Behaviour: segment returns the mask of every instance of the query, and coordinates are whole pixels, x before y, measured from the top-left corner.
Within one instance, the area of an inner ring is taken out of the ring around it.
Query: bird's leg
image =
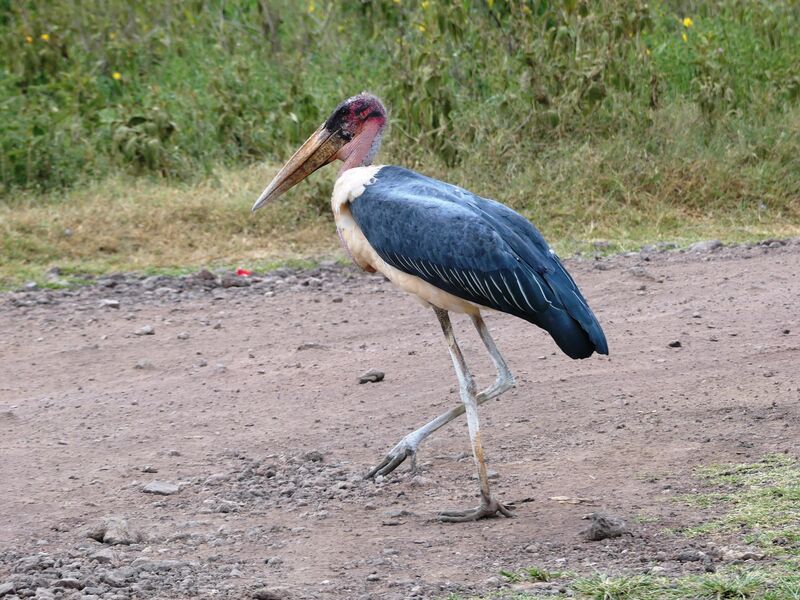
[[[475,461],[478,468],[480,486],[481,504],[474,509],[463,511],[449,511],[439,513],[438,517],[441,521],[452,522],[458,522],[471,521],[494,516],[498,513],[507,517],[512,517],[511,511],[494,498],[490,492],[487,470],[481,440],[477,410],[476,391],[474,381],[469,371],[455,337],[447,311],[438,308],[434,309],[448,343],[455,370],[458,377],[461,396],[466,411],[469,431]]]
[[[479,393],[476,399],[479,405],[487,400],[498,396],[512,388],[514,385],[514,378],[493,340],[487,327],[480,314],[470,315],[470,316],[485,346],[488,351],[497,371],[497,376],[495,382],[487,389]]]
[[[398,467],[406,458],[410,458],[412,473],[416,472],[416,453],[421,442],[434,432],[465,412],[465,405],[461,403],[435,418],[423,426],[408,434],[394,447],[390,451],[380,463],[368,472],[365,478],[369,479],[379,475],[386,475]],[[484,322],[480,315],[472,315],[472,320],[497,369],[497,376],[495,382],[476,396],[476,403],[480,405],[487,401],[497,397],[514,386],[514,379],[503,358],[499,352]]]

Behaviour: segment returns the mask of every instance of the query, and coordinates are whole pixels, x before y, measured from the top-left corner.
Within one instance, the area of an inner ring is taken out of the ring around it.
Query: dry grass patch
[[[0,205],[0,238],[3,250],[0,260],[0,276],[8,280],[21,271],[32,272],[52,266],[89,271],[184,267],[233,262],[254,263],[333,253],[338,245],[321,180],[255,214],[249,213],[252,203],[275,169],[261,167],[221,173],[217,178],[192,185],[180,185],[121,177],[114,178],[57,196],[17,198],[13,205]],[[319,193],[324,201],[313,198]]]

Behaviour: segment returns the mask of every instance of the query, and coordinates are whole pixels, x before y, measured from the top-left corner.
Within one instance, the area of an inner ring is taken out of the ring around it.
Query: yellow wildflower
[[[689,28],[693,26],[693,20],[689,17],[685,17],[682,21],[683,25],[685,28]]]
[[[45,33],[43,34],[41,34],[40,37],[43,41],[47,41],[46,42],[50,40],[50,38],[49,34]]]
[[[26,43],[30,44],[34,41],[33,40],[32,36],[28,35],[24,37],[26,38],[25,39]]]
[[[645,49],[646,55],[650,56],[651,54],[651,50],[648,48]]]
[[[492,10],[494,2],[494,0],[487,0],[487,5],[490,10]]]
[[[421,3],[421,7],[424,11],[425,10],[429,7],[430,3],[429,0],[423,0]]]
[[[310,14],[314,13],[316,9],[315,4],[312,0],[311,3],[310,1],[307,8],[307,12]]]
[[[113,41],[116,37],[116,33],[114,32],[110,32],[109,35],[109,39]]]
[[[682,38],[684,42],[688,42],[688,37],[686,33],[684,31],[682,34]]]
[[[530,8],[527,4],[523,4],[521,9],[523,13],[527,15],[531,15],[532,13],[531,9]]]
[[[423,33],[427,30],[426,29],[425,25],[421,24],[418,24],[417,27],[420,32]]]
[[[119,81],[123,78],[122,77],[121,73],[115,71],[115,72],[112,73],[112,77],[115,81]]]

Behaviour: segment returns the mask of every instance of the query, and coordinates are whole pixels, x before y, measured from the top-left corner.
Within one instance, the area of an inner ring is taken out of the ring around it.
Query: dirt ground
[[[505,315],[491,314],[486,319],[517,380],[517,388],[480,408],[485,447],[498,499],[516,504],[515,518],[446,525],[433,520],[437,510],[475,506],[478,487],[464,418],[435,433],[419,450],[420,474],[410,477],[405,464],[380,482],[361,479],[403,435],[459,401],[449,355],[434,316],[379,277],[328,264],[304,274],[285,270],[252,280],[205,273],[179,278],[114,275],[77,290],[31,290],[0,295],[0,596],[48,598],[422,598],[490,591],[505,585],[498,571],[534,565],[582,572],[646,571],[657,565],[666,574],[703,570],[709,565],[675,558],[700,543],[664,530],[694,524],[709,516],[674,499],[699,485],[691,471],[700,464],[753,461],[771,452],[797,454],[800,424],[800,239],[703,251],[648,250],[623,256],[566,261],[606,331],[612,355],[572,362],[536,327]],[[583,541],[584,516],[597,510],[620,516],[630,524],[631,535],[599,542]],[[481,384],[494,378],[490,362],[467,318],[454,318],[457,334]],[[371,368],[386,372],[383,382],[359,385],[357,377]],[[152,481],[166,482],[165,496],[142,491]],[[554,497],[583,498],[576,505]]]

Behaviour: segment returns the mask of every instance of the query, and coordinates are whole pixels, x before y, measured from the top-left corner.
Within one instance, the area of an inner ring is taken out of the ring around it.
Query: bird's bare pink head
[[[386,109],[376,96],[364,92],[346,100],[337,106],[328,118],[295,153],[283,167],[253,205],[253,211],[279,196],[318,169],[336,159],[344,162],[341,171],[354,167],[370,165],[380,146],[381,136],[387,120]]]

